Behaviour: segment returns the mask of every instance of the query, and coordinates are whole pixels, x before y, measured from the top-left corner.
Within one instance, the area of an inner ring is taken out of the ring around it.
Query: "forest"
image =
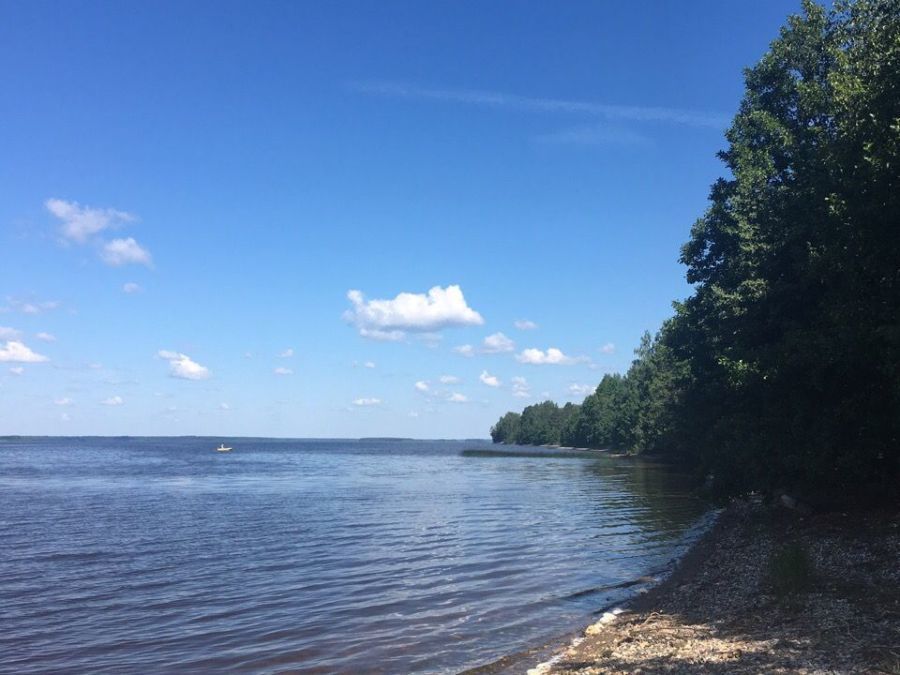
[[[693,290],[688,298],[673,303],[674,312],[653,335],[645,334],[626,374],[608,374],[580,405],[542,402],[505,415],[490,429],[494,443],[555,444],[666,456],[690,467],[722,496],[787,489],[813,502],[894,500],[900,493],[900,0],[856,0],[827,8],[805,1],[802,14],[790,17],[760,62],[745,71],[746,89],[719,156],[727,171],[711,188],[708,209],[694,224],[679,256]]]

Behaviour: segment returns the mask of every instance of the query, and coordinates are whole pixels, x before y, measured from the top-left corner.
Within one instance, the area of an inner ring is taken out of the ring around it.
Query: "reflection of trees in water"
[[[666,465],[630,459],[599,458],[582,463],[582,471],[607,485],[615,485],[618,489],[609,493],[609,499],[597,500],[596,509],[622,508],[630,511],[629,518],[642,529],[662,532],[681,531],[693,524],[709,507],[692,492],[694,484],[691,476],[681,473]],[[578,489],[586,491],[588,497],[597,495],[589,493],[587,481],[579,481]]]

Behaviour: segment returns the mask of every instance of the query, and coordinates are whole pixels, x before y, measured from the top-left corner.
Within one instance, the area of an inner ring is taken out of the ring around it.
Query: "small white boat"
[[[224,443],[217,448],[216,449],[217,452],[228,452],[232,451],[233,448],[224,446]]]

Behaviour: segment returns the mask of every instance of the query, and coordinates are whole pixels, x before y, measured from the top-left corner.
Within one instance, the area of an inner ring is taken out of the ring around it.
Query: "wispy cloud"
[[[278,356],[280,358],[290,358],[294,356],[294,352],[293,348],[287,348],[279,353]]]
[[[538,328],[538,326],[534,321],[521,319],[514,322],[514,326],[519,330],[533,330]]]
[[[100,254],[101,258],[106,264],[116,267],[123,266],[129,264],[142,264],[148,267],[152,267],[152,258],[149,252],[144,248],[132,237],[121,239],[114,239],[106,243],[103,247]]]
[[[127,294],[134,294],[143,291],[140,285],[134,282],[126,282],[122,287],[122,291]]]
[[[289,368],[281,367],[276,367],[273,371],[275,375],[284,376],[288,376],[293,374],[293,370]]]
[[[349,84],[352,90],[365,94],[411,100],[427,100],[489,108],[502,108],[539,113],[575,114],[613,120],[621,120],[637,122],[659,122],[696,127],[723,129],[729,124],[729,116],[721,113],[666,107],[610,104],[590,101],[525,96],[496,91],[417,86],[409,83],[385,81],[362,81]]]
[[[56,337],[50,333],[44,332],[39,332],[34,336],[39,340],[46,342],[56,342]]]
[[[108,406],[119,406],[124,404],[124,400],[120,396],[116,395],[108,398],[101,401],[102,404]]]
[[[368,398],[359,398],[354,400],[353,405],[360,407],[366,407],[377,406],[382,403],[381,399],[372,397]]]
[[[484,338],[482,346],[482,352],[490,354],[511,352],[515,350],[515,342],[501,332],[497,332]]]
[[[109,228],[113,228],[136,220],[135,216],[126,212],[111,208],[95,208],[87,206],[82,206],[77,202],[69,202],[55,198],[51,198],[45,201],[45,207],[55,216],[62,221],[60,232],[66,239],[80,243],[84,243],[93,236]]]
[[[630,129],[603,124],[572,127],[554,132],[538,135],[533,138],[537,143],[551,145],[584,145],[588,146],[609,145],[625,145],[630,146],[651,145],[651,139]]]
[[[616,349],[615,344],[610,342],[605,344],[599,348],[599,352],[606,354],[611,354],[615,353]]]

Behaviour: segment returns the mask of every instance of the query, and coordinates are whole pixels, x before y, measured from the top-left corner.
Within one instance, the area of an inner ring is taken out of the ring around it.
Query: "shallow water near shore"
[[[497,455],[463,452],[491,447],[485,441],[440,441],[232,439],[233,453],[215,453],[219,438],[0,439],[0,659],[0,672],[147,672],[215,670],[249,672],[454,672],[483,664],[586,624],[592,613],[635,592],[626,582],[664,569],[683,548],[707,507],[689,494],[685,478],[654,464],[567,451]]]

